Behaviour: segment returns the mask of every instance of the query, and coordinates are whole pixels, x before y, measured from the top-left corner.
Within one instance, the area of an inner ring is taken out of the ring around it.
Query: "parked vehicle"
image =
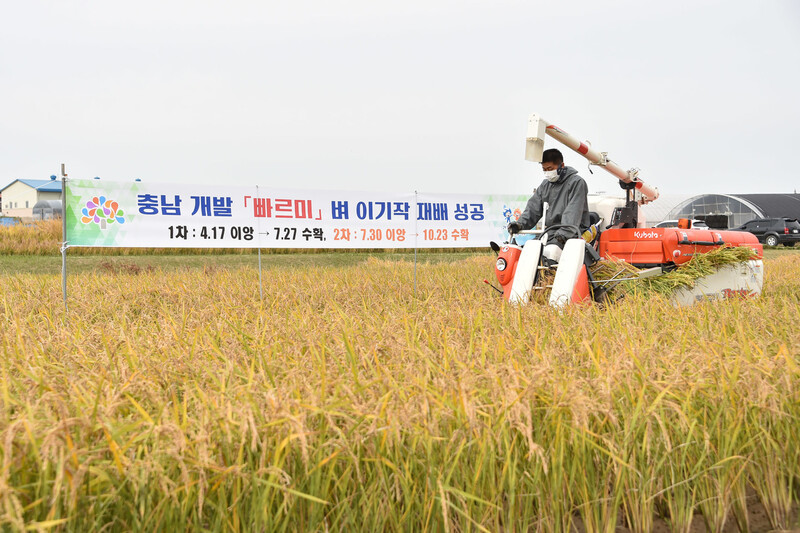
[[[665,220],[652,227],[659,228],[674,228],[678,227],[678,220]],[[694,229],[709,229],[709,227],[704,221],[696,219],[692,219],[691,222],[690,227]]]
[[[769,246],[776,246],[780,244],[790,247],[795,245],[795,243],[800,242],[800,222],[796,219],[785,217],[775,218],[753,219],[736,228],[732,228],[732,231],[746,231],[753,234],[763,243]]]

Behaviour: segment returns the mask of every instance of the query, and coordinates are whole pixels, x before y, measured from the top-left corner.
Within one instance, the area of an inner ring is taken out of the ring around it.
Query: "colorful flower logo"
[[[124,213],[116,201],[108,200],[103,196],[95,197],[86,202],[86,206],[81,210],[82,214],[81,221],[85,224],[95,223],[105,228],[107,224],[115,222],[121,224],[125,223]]]
[[[512,215],[514,220],[518,220],[522,212],[520,208],[516,208],[512,211],[510,207],[504,204],[503,209],[503,216],[505,219],[506,223],[510,223],[512,220]]]

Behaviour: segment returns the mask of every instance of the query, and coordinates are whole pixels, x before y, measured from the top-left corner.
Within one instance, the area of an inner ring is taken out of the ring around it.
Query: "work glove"
[[[511,222],[507,227],[509,234],[515,234],[521,231],[521,227],[519,223],[515,222]]]

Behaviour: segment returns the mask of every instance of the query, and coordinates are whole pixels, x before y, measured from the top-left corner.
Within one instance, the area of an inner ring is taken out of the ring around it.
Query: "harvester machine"
[[[576,236],[566,240],[557,263],[546,258],[543,252],[549,235],[565,226],[545,226],[539,231],[524,231],[511,236],[504,244],[490,243],[498,255],[495,265],[495,273],[505,299],[514,304],[527,304],[536,291],[542,291],[551,306],[561,308],[574,303],[606,302],[613,299],[614,287],[622,283],[665,275],[685,266],[694,258],[722,248],[745,247],[748,251],[742,260],[713,267],[712,271],[696,278],[693,284],[675,289],[669,297],[677,305],[690,305],[700,300],[760,296],[763,283],[763,248],[754,235],[747,232],[692,228],[689,219],[682,219],[677,228],[647,228],[639,207],[658,198],[658,190],[642,181],[636,168],[626,170],[609,159],[607,153],[594,150],[587,142],[582,142],[534,113],[529,119],[525,158],[529,161],[541,163],[545,136],[550,136],[588,160],[590,164],[601,167],[618,178],[626,197],[615,207],[609,208],[608,202],[590,197],[589,208],[596,232],[584,232],[585,228],[565,227]],[[598,273],[616,270],[615,274],[599,279]],[[519,245],[523,234],[531,234],[535,237]]]

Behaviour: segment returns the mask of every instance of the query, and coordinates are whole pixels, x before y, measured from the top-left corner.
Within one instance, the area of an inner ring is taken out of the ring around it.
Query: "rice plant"
[[[492,273],[492,255],[481,253],[460,262],[419,264],[415,294],[412,262],[373,258],[354,266],[268,270],[264,277],[264,301],[259,299],[257,269],[99,269],[69,278],[70,314],[60,304],[60,278],[54,275],[0,274],[0,528],[5,530],[418,531],[612,531],[623,524],[632,531],[648,531],[661,522],[674,531],[689,531],[696,520],[717,531],[734,524],[759,532],[747,494],[755,494],[776,528],[797,527],[800,417],[800,263],[793,254],[767,260],[764,293],[760,299],[720,301],[677,309],[659,299],[632,295],[608,307],[575,307],[560,313],[543,306],[509,307],[480,281]]]

